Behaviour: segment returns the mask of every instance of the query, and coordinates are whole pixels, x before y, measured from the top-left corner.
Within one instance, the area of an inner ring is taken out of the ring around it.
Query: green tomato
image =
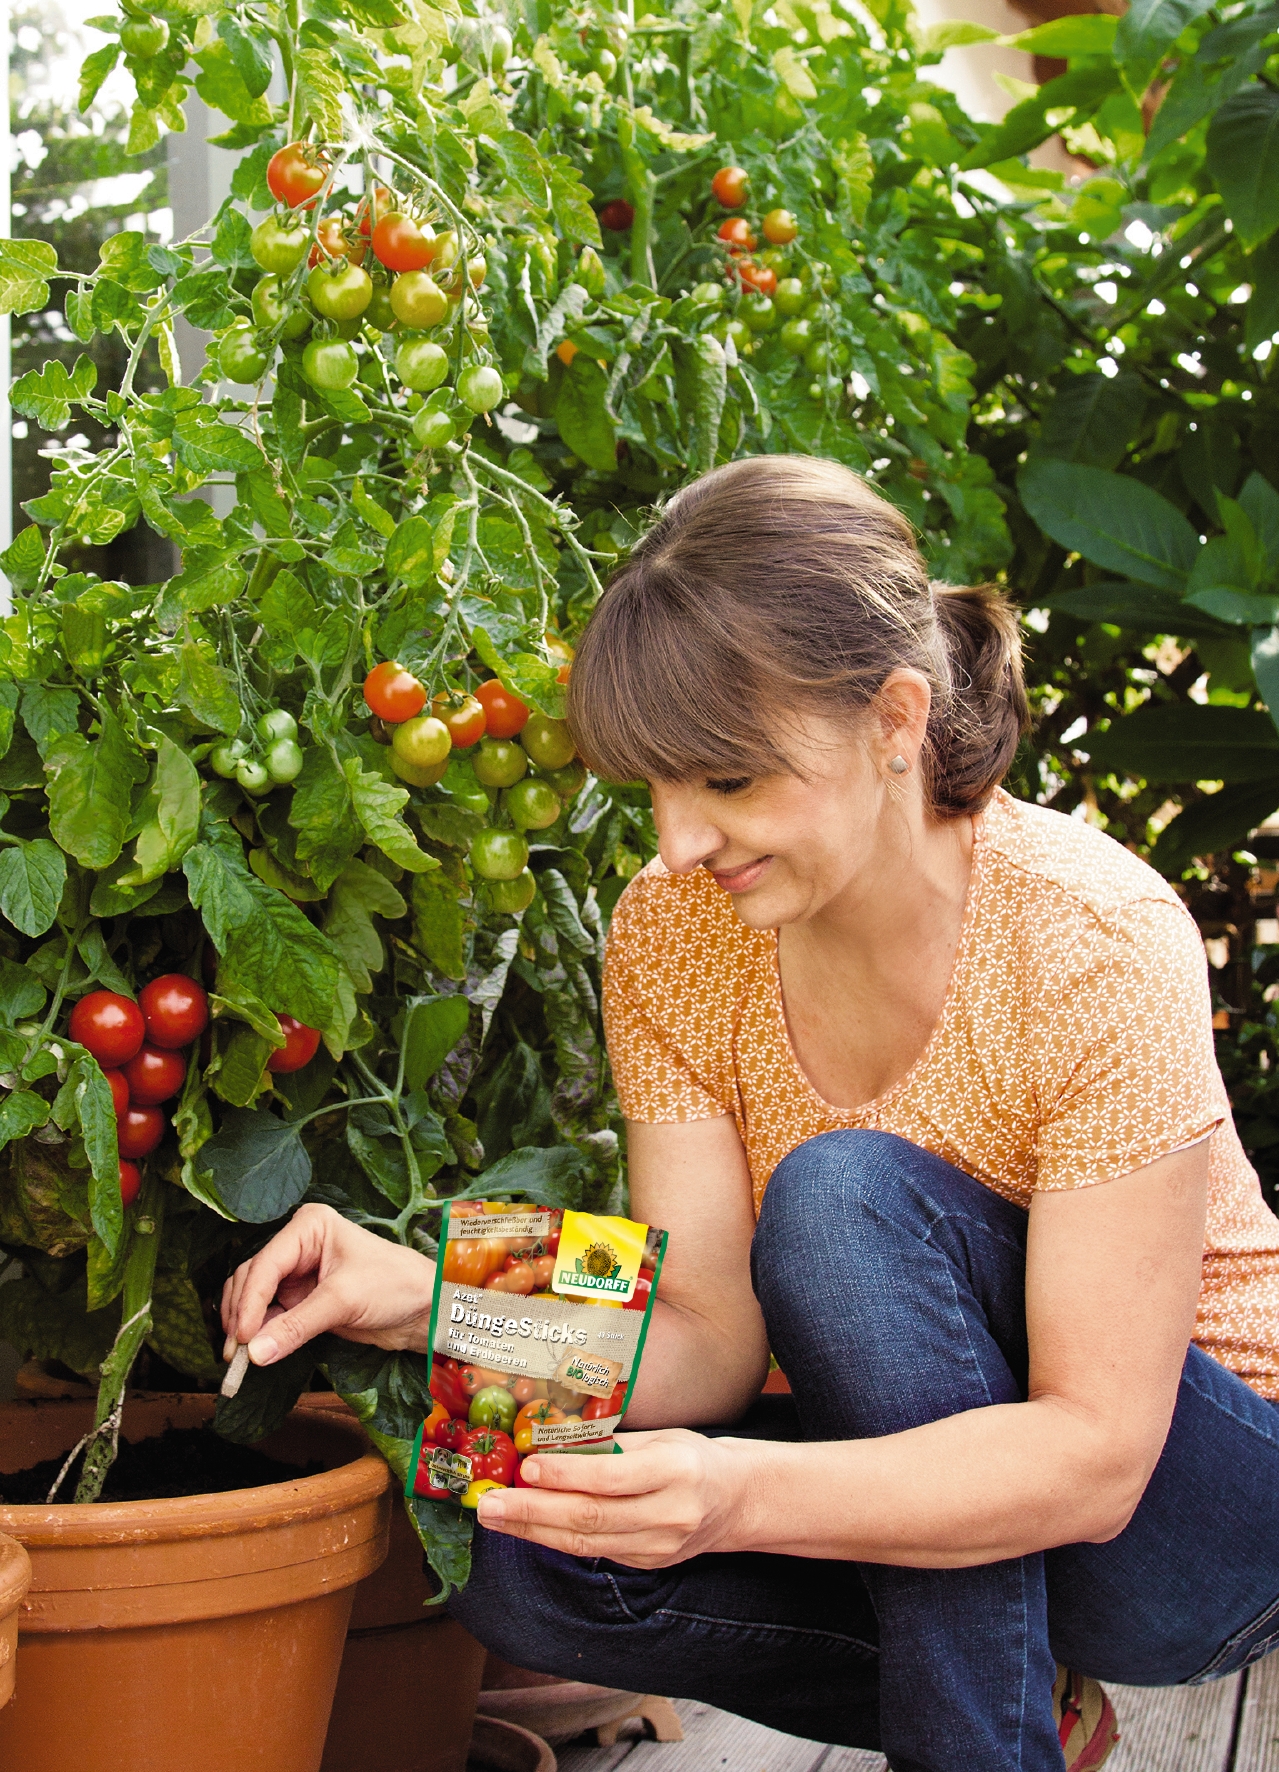
[[[754,344],[754,334],[744,320],[734,317],[721,319],[715,323],[711,330],[715,337],[724,343],[731,339],[739,355]]]
[[[513,49],[513,39],[510,32],[505,26],[498,24],[490,26],[490,36],[488,52],[489,65],[493,73],[501,75],[506,67]]]
[[[820,261],[813,261],[804,267],[802,274],[805,285],[813,292],[820,292],[830,296],[838,290],[838,280],[832,272],[829,265]]]
[[[535,712],[530,717],[520,732],[520,743],[533,761],[541,768],[554,769],[566,766],[576,755],[576,748],[566,723]]]
[[[605,272],[603,262],[598,253],[593,247],[588,245],[583,247],[577,261],[575,279],[590,295],[598,297],[604,294],[606,285]]]
[[[302,359],[302,367],[305,378],[321,391],[336,391],[349,388],[357,378],[359,362],[355,352],[348,342],[338,339],[312,339],[305,347]]]
[[[828,371],[837,373],[847,365],[847,352],[841,342],[819,338],[809,345],[804,354],[804,363],[809,372],[815,375],[825,375]]]
[[[500,373],[492,366],[473,364],[462,371],[457,383],[458,398],[474,414],[490,413],[500,402],[504,394],[504,384]]]
[[[129,18],[120,30],[120,43],[128,56],[142,60],[149,60],[159,55],[168,44],[170,32],[166,22],[150,16]]]
[[[791,260],[789,254],[781,247],[773,245],[767,247],[756,255],[758,263],[773,270],[779,280],[788,278],[791,268]]]
[[[431,769],[445,762],[452,747],[451,737],[445,724],[433,715],[419,714],[396,726],[392,740],[392,753],[418,770]]]
[[[717,307],[723,304],[725,291],[722,285],[707,280],[696,284],[690,292],[691,298],[700,305]]]
[[[485,881],[484,894],[488,907],[495,912],[518,915],[527,909],[536,893],[536,881],[534,875],[527,868],[513,880]]]
[[[587,772],[583,763],[578,758],[560,768],[543,772],[546,779],[560,798],[566,803],[576,797],[585,784]]]
[[[787,277],[779,281],[773,298],[776,307],[785,317],[797,317],[807,308],[810,298],[809,292],[799,278]]]
[[[398,325],[397,317],[391,304],[391,294],[389,285],[375,282],[369,305],[364,314],[365,323],[381,332],[389,332]]]
[[[440,345],[429,340],[415,338],[402,343],[396,355],[396,372],[403,385],[415,391],[425,392],[433,390],[444,382],[448,374],[449,362],[448,355]]]
[[[797,357],[802,357],[813,340],[813,328],[810,320],[803,318],[797,318],[786,321],[781,330],[780,340],[784,350]]]
[[[436,325],[446,316],[449,307],[447,296],[426,270],[403,273],[395,278],[390,289],[390,305],[397,320],[410,327],[426,330]],[[441,235],[437,239],[434,260],[439,261]]]
[[[594,68],[606,85],[611,83],[616,74],[618,65],[617,56],[607,47],[598,49],[594,57]]]
[[[313,306],[322,317],[341,322],[360,318],[369,306],[373,291],[372,279],[363,268],[342,260],[336,260],[329,264],[316,265],[307,278],[307,292]]]
[[[265,755],[265,765],[273,783],[284,784],[294,781],[301,772],[304,761],[303,752],[294,739],[285,737],[278,740],[269,746]]]
[[[398,753],[392,747],[390,759],[393,770],[399,778],[413,786],[428,786],[437,784],[442,778],[447,767],[447,758],[433,765],[419,766]]]
[[[777,325],[778,315],[774,303],[769,297],[757,292],[744,296],[739,307],[739,316],[754,333],[764,333],[772,330]]]
[[[308,228],[303,223],[292,221],[282,222],[273,215],[269,215],[252,230],[250,242],[252,256],[263,270],[279,275],[284,275],[296,269],[310,251],[310,237]]]
[[[455,433],[453,421],[445,410],[424,407],[416,413],[412,422],[412,435],[421,448],[434,449],[442,448],[453,439]]]
[[[490,1385],[478,1390],[471,1400],[468,1416],[469,1425],[473,1428],[493,1428],[509,1435],[513,1427],[518,1408],[514,1394],[504,1386]]]
[[[504,803],[514,825],[521,830],[539,830],[547,828],[556,822],[563,810],[562,802],[551,786],[543,780],[531,778],[522,780],[506,791]]]
[[[515,831],[488,827],[476,833],[470,844],[470,858],[476,873],[484,880],[513,881],[526,869],[529,856],[528,844],[522,834]]]
[[[264,332],[271,332],[283,323],[282,336],[290,339],[302,336],[310,328],[312,316],[300,301],[285,301],[281,279],[275,275],[266,275],[259,280],[252,293],[252,306],[255,325]]]
[[[245,756],[238,763],[235,772],[235,777],[242,789],[254,796],[259,796],[269,791],[274,784],[265,764],[254,759]]]
[[[275,708],[262,715],[256,723],[256,732],[263,744],[268,745],[280,739],[295,739],[297,734],[297,723],[294,717],[283,708]]]
[[[238,738],[215,745],[208,759],[215,774],[225,779],[230,779],[235,776],[238,764],[247,755],[248,745],[242,739]]]
[[[480,743],[471,760],[471,767],[478,781],[485,787],[509,788],[522,779],[528,768],[528,756],[518,743],[508,740],[493,739],[485,737]]]
[[[246,322],[234,326],[224,335],[218,348],[218,365],[222,375],[226,380],[239,384],[254,384],[261,380],[266,371],[269,361],[268,353],[259,346],[253,328]]]

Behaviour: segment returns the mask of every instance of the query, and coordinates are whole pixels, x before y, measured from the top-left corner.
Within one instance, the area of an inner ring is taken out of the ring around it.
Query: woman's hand
[[[282,1359],[319,1334],[332,1330],[344,1339],[392,1350],[427,1351],[434,1267],[429,1258],[354,1226],[330,1207],[309,1203],[251,1260],[241,1265],[224,1285],[221,1320],[227,1336],[224,1357],[230,1361],[237,1344],[248,1344],[250,1362],[261,1367]]]
[[[730,1529],[743,1513],[750,1485],[752,1441],[709,1439],[685,1429],[619,1434],[624,1455],[529,1455],[521,1468],[527,1487],[487,1491],[478,1502],[480,1524],[582,1558],[602,1557],[635,1568],[663,1568],[705,1552],[731,1550]]]

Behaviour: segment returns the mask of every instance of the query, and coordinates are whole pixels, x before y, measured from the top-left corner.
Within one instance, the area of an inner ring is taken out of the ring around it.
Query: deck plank
[[[722,1767],[734,1772],[814,1772],[831,1750],[823,1744],[797,1738],[693,1700],[675,1700],[686,1737],[681,1743],[657,1743],[645,1739],[621,1738],[614,1748],[595,1748],[578,1741],[556,1751],[560,1772],[610,1772],[624,1762],[627,1772],[719,1772]],[[833,1768],[831,1772],[871,1772],[883,1763],[874,1756],[865,1756],[865,1766],[858,1762]]]
[[[1272,1654],[1248,1670],[1248,1684],[1243,1706],[1240,1731],[1235,1761],[1236,1772],[1279,1772],[1279,1654]]]
[[[1106,1772],[1228,1772],[1240,1677],[1236,1675],[1204,1686],[1152,1689],[1106,1684],[1118,1717],[1121,1739],[1106,1766]],[[1239,1759],[1240,1772],[1257,1772],[1256,1768]]]

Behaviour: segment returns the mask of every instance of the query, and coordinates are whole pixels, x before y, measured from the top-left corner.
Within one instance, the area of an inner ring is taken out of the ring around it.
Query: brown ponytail
[[[997,589],[930,585],[908,521],[860,477],[838,464],[808,457],[764,456],[730,463],[681,490],[610,582],[581,639],[570,684],[568,717],[581,752],[598,774],[610,779],[681,780],[753,776],[792,769],[776,731],[788,710],[806,706],[836,718],[860,714],[895,668],[914,667],[928,679],[933,695],[923,762],[926,789],[936,815],[947,818],[979,811],[1005,774],[1028,719],[1016,612]]]

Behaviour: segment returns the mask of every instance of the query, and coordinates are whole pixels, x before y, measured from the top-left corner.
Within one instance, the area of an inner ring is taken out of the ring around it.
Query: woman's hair
[[[570,683],[567,714],[580,751],[596,773],[613,780],[732,779],[793,770],[782,729],[789,714],[808,711],[843,719],[864,711],[894,668],[910,667],[924,674],[934,695],[921,762],[931,809],[944,818],[976,812],[1003,778],[1029,720],[1016,611],[995,588],[930,584],[908,520],[854,472],[829,461],[795,455],[743,459],[713,471],[679,492],[609,583],[582,636]]]

